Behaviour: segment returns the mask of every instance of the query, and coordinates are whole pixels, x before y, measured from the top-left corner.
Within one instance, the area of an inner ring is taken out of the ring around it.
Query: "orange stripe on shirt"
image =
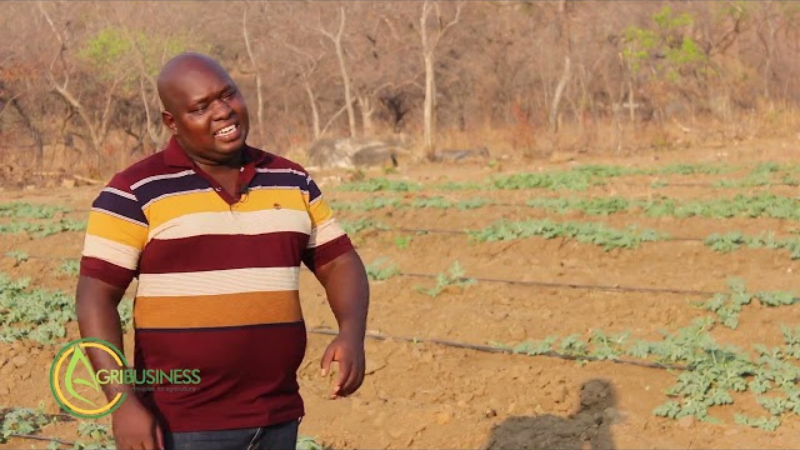
[[[143,328],[147,329],[158,328],[162,329],[209,328],[297,322],[302,320],[302,316],[298,291],[279,291],[184,297],[136,297],[134,321],[137,329]]]

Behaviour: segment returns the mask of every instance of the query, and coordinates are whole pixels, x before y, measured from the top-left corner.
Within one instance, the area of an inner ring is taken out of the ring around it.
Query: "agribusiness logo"
[[[107,384],[120,385],[131,385],[134,391],[153,391],[157,390],[172,391],[194,391],[201,380],[198,369],[175,369],[168,371],[149,369],[138,371],[130,368],[122,352],[112,344],[104,340],[93,338],[83,338],[69,343],[55,356],[50,373],[50,383],[52,394],[63,409],[74,416],[82,418],[99,418],[109,414],[118,408],[128,395],[119,391],[110,401],[105,397],[102,387]],[[94,371],[86,352],[87,348],[94,348],[101,352],[107,353],[117,365],[118,369]]]

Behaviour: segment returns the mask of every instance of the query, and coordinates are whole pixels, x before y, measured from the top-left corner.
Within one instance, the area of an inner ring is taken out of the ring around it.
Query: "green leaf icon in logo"
[[[96,407],[96,404],[77,393],[74,386],[75,384],[87,386],[99,392],[100,388],[95,379],[95,373],[86,355],[79,344],[74,346],[74,351],[66,371],[65,380],[65,385],[67,392],[75,398]],[[90,375],[90,380],[79,378],[74,378],[74,372],[79,364],[86,368]]]

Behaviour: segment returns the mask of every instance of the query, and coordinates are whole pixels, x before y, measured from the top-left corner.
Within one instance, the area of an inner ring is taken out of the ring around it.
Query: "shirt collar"
[[[175,136],[172,136],[164,151],[165,159],[166,164],[174,167],[193,168],[195,164],[178,142]],[[265,152],[259,151],[246,144],[243,151],[243,166],[252,164],[258,166],[267,160],[269,154]]]

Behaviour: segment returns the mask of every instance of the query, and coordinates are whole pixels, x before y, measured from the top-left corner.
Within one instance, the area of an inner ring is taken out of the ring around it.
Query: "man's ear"
[[[178,131],[175,122],[174,118],[170,112],[166,111],[162,111],[162,121],[165,126],[169,129],[172,135],[177,135]]]

